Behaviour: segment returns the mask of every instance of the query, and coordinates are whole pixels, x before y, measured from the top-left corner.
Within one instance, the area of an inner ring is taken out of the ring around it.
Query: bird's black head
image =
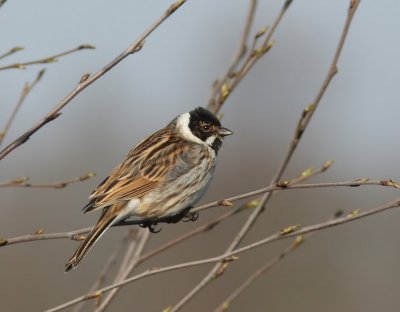
[[[221,146],[223,137],[231,134],[233,132],[221,126],[221,124],[217,117],[209,111],[201,107],[199,107],[189,112],[190,117],[189,126],[190,131],[197,137],[201,140],[205,142],[213,148],[217,152]]]

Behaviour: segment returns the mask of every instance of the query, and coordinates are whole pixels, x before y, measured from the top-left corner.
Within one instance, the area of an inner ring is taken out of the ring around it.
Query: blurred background
[[[26,143],[0,162],[0,182],[28,175],[32,182],[51,182],[72,178],[91,171],[98,173],[95,178],[60,190],[43,190],[12,188],[1,188],[0,221],[0,237],[7,238],[35,232],[40,227],[47,233],[73,230],[92,225],[98,218],[97,214],[83,215],[80,208],[86,204],[88,195],[123,158],[129,149],[145,136],[162,127],[176,115],[207,104],[213,81],[224,73],[237,47],[249,1],[213,0],[191,0],[148,38],[142,50],[124,61],[74,99],[63,111],[63,115],[40,130]],[[324,78],[338,41],[346,15],[349,0],[294,1],[275,34],[276,45],[258,63],[229,98],[222,110],[224,125],[235,132],[225,143],[221,152],[215,178],[202,203],[261,188],[269,183],[287,148],[302,109],[312,101]],[[365,1],[361,3],[353,22],[339,65],[339,72],[330,85],[285,175],[289,179],[311,166],[318,167],[331,158],[335,161],[333,167],[313,181],[346,181],[364,177],[400,180],[398,159],[400,144],[398,139],[400,47],[398,38],[400,2],[395,0]],[[97,71],[129,45],[170,5],[171,1],[38,0],[34,1],[8,1],[0,10],[1,54],[15,46],[24,46],[25,50],[1,61],[1,65],[41,58],[87,43],[95,45],[97,50],[85,50],[62,58],[56,63],[0,72],[0,129],[7,122],[25,81],[32,81],[40,69],[47,68],[46,74],[27,99],[4,142],[3,147],[32,126],[74,88],[84,73]],[[400,225],[400,208],[321,232],[259,279],[231,306],[230,311],[399,311],[398,283],[400,278],[398,229]],[[64,264],[79,243],[68,240],[53,240],[19,244],[0,248],[0,298],[2,311],[41,311],[85,293],[95,280],[108,257],[128,229],[119,227],[108,232],[80,266],[70,274],[64,274]],[[398,197],[398,190],[378,187],[284,191],[276,195],[243,243],[250,243],[291,224],[312,224],[325,220],[338,209],[352,210],[370,208]],[[108,311],[159,311],[174,304],[198,283],[213,265],[208,265],[157,275],[124,287]],[[185,306],[184,311],[211,311],[256,269],[282,250],[290,241],[281,241],[241,255],[240,260],[230,264],[228,270]],[[144,263],[136,271],[222,254],[251,211],[249,210],[230,219],[213,230],[188,241]],[[203,212],[197,222],[163,226],[162,233],[151,236],[147,251],[233,208],[221,207]],[[252,34],[272,22],[284,1],[260,1]],[[92,302],[86,308],[92,310]]]

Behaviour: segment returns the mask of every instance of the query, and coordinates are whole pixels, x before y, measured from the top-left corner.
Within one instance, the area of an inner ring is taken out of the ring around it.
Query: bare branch
[[[249,9],[245,23],[242,35],[236,52],[231,62],[231,64],[223,77],[215,82],[214,87],[213,85],[211,96],[209,102],[209,107],[216,105],[215,100],[216,102],[216,97],[218,93],[222,87],[229,79],[234,73],[241,60],[244,58],[248,49],[247,45],[250,32],[251,28],[253,24],[257,5],[257,0],[250,0]]]
[[[126,245],[128,241],[135,240],[137,239],[137,229],[130,229],[127,234],[120,242],[110,256],[106,262],[103,268],[99,274],[97,279],[88,292],[89,294],[99,288],[103,286],[106,279],[107,275],[117,260],[122,250]],[[73,312],[77,312],[81,311],[84,306],[85,302],[82,302],[76,306]]]
[[[281,186],[273,186],[238,195],[222,200],[212,202],[208,204],[202,205],[191,210],[195,212],[203,211],[212,207],[226,206],[230,206],[229,203],[257,195],[279,191],[295,189],[308,189],[332,187],[348,187],[373,186],[371,185],[399,188],[399,184],[391,180],[385,180],[371,181],[364,179],[359,180],[344,182],[316,183],[312,184],[304,184]],[[33,241],[37,240],[56,239],[72,239],[79,240],[81,239],[76,239],[77,235],[88,232],[91,228],[86,228],[84,229],[61,233],[53,233],[37,235],[30,235],[30,234],[8,239],[0,239],[0,246]],[[227,218],[241,211],[241,208],[251,208],[258,207],[261,201],[252,201],[237,210],[228,212],[227,214],[221,216],[207,224],[200,227],[184,235],[190,237],[200,232],[206,231]],[[114,226],[119,226],[138,225],[137,221],[132,223],[128,220]],[[161,247],[160,247],[163,251],[168,246],[177,244],[173,241],[172,241]],[[184,240],[183,238],[178,238],[179,241]]]
[[[365,210],[363,212],[351,213],[346,216],[328,220],[324,222],[308,226],[287,232],[280,231],[263,239],[256,242],[215,257],[178,264],[159,268],[149,269],[139,274],[120,282],[100,289],[88,295],[81,296],[56,307],[46,310],[46,312],[53,312],[61,310],[85,300],[93,299],[113,289],[153,275],[175,270],[212,263],[232,261],[239,259],[235,256],[240,254],[267,244],[271,243],[275,241],[309,233],[325,229],[342,224],[346,223],[391,209],[396,208],[400,206],[400,197],[398,199],[377,207]]]
[[[380,186],[386,186],[396,188],[400,188],[400,185],[396,182],[392,180],[384,180],[370,181],[366,178],[357,180],[342,182],[313,183],[307,184],[302,184],[292,185],[290,181],[286,181],[278,182],[274,185],[238,195],[206,204],[202,205],[191,210],[193,212],[198,212],[214,207],[223,206],[227,206],[226,202],[227,203],[236,201],[250,197],[262,194],[278,191],[284,190],[305,189],[325,188],[330,187],[354,187],[371,185]]]
[[[73,240],[83,240],[85,237],[81,235],[87,233],[92,229],[92,227],[88,227],[88,228],[81,229],[73,231],[67,232],[56,233],[42,234],[29,234],[13,238],[8,239],[4,239],[0,238],[0,247],[2,246],[6,246],[19,243],[26,242],[41,240],[58,239],[65,239],[65,238]]]
[[[29,94],[36,85],[41,79],[45,73],[45,69],[41,69],[38,73],[36,77],[33,81],[32,83],[25,83],[25,84],[22,90],[18,101],[9,119],[6,124],[5,128],[0,133],[0,145],[1,145],[11,126],[18,112],[24,101]]]
[[[85,174],[75,178],[68,180],[50,183],[40,183],[32,184],[27,181],[29,181],[29,177],[23,177],[13,180],[5,182],[0,182],[0,187],[14,187],[37,188],[50,188],[59,189],[64,188],[69,185],[73,183],[81,182],[89,179],[95,176],[95,173],[90,172],[90,173]]]
[[[2,159],[12,151],[24,143],[35,133],[45,125],[60,116],[60,111],[73,99],[81,92],[123,60],[128,56],[137,52],[143,47],[145,39],[167,19],[188,0],[178,0],[167,9],[161,17],[160,17],[141,35],[124,51],[113,60],[93,75],[85,74],[75,88],[59,103],[35,125],[1,151],[0,152],[0,160]]]
[[[142,229],[141,236],[136,248],[133,250],[132,257],[128,257],[126,262],[121,264],[121,269],[118,273],[114,282],[115,283],[120,282],[128,277],[138,265],[140,260],[140,257],[150,237],[150,232],[145,229]],[[104,311],[116,295],[119,288],[115,288],[109,293],[95,310],[95,312],[99,312]]]
[[[256,33],[254,37],[252,46],[242,66],[238,70],[237,67],[244,56],[243,56],[238,60],[233,62],[224,77],[224,78],[215,84],[207,108],[214,113],[218,113],[224,103],[229,96],[257,61],[271,49],[274,44],[271,39],[287,10],[292,2],[292,0],[286,0],[278,15],[269,31],[266,27]],[[267,33],[268,33],[262,45],[257,48],[256,45],[260,38]],[[252,18],[251,11],[254,7],[251,3],[249,16]],[[246,25],[247,28],[248,23],[252,23],[252,19],[248,19]],[[242,45],[242,39],[239,47]]]
[[[345,24],[337,47],[326,77],[316,97],[312,106],[308,106],[301,117],[299,122],[301,133],[297,129],[288,151],[284,157],[282,163],[278,169],[270,185],[271,186],[276,185],[281,178],[289,162],[292,157],[300,139],[310,121],[313,113],[319,104],[322,97],[333,76],[336,71],[338,61],[353,17],[357,9],[359,2],[358,0],[351,0]],[[233,251],[247,234],[259,216],[264,210],[272,195],[272,192],[263,195],[259,204],[246,221],[238,233],[234,238],[226,250],[226,253]],[[201,290],[216,277],[217,272],[218,272],[224,264],[221,262],[216,265],[213,268],[199,283],[172,308],[169,312],[174,312],[178,311]],[[280,15],[276,21],[279,22],[291,1],[286,1]],[[267,37],[266,42],[264,42],[264,49],[261,51],[268,51],[268,44],[266,47],[265,44],[269,38]],[[243,67],[243,72],[246,72],[245,67]],[[270,35],[272,30],[271,28]]]
[[[60,53],[47,57],[36,60],[18,63],[14,63],[9,65],[4,66],[0,66],[0,71],[2,70],[13,69],[26,69],[27,66],[38,64],[45,64],[57,62],[59,58],[76,52],[81,50],[88,49],[95,49],[95,47],[86,43],[75,48],[68,50],[64,52]],[[5,54],[5,56],[8,56],[16,52],[21,50],[20,46],[12,49],[10,51]],[[4,57],[4,55],[0,58],[0,59]]]
[[[24,50],[24,47],[17,46],[10,49],[10,50],[1,55],[0,56],[0,60],[9,56],[20,51]],[[2,4],[1,1],[1,0],[0,1],[0,8]]]
[[[314,235],[319,232],[313,232],[305,235],[299,235],[293,240],[291,244],[287,247],[279,254],[268,261],[262,266],[259,268],[252,274],[237,288],[216,308],[214,312],[224,312],[228,309],[232,302],[257,279],[270,270],[274,266],[284,259],[288,255],[294,251],[298,248],[303,245],[303,243]],[[343,211],[339,211],[335,214],[334,218],[340,217],[343,213]]]

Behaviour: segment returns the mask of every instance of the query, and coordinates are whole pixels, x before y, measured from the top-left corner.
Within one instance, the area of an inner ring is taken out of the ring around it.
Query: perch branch
[[[99,289],[88,295],[81,296],[56,307],[46,310],[46,312],[52,312],[59,311],[82,301],[96,298],[105,293],[113,289],[153,275],[175,270],[212,263],[221,262],[227,262],[237,260],[237,255],[267,244],[283,239],[322,230],[342,224],[350,222],[391,209],[396,208],[400,206],[400,198],[397,199],[380,206],[359,212],[354,211],[346,216],[340,217],[333,220],[331,218],[327,221],[301,228],[292,226],[284,229],[274,234],[253,243],[215,257],[199,260],[192,261],[165,267],[149,269],[143,272],[118,283]],[[286,230],[290,228],[293,230]]]
[[[373,185],[399,188],[399,184],[391,180],[367,181],[369,180],[361,179],[363,180],[358,180],[346,182],[321,183],[309,184],[289,185],[285,187],[273,186],[242,194],[222,200],[212,202],[193,209],[191,211],[202,211],[213,207],[226,206],[230,206],[232,202],[251,197],[256,195],[278,191],[294,189],[309,189],[314,188],[337,187],[355,187]],[[54,239],[75,239],[77,235],[83,234],[90,231],[91,227],[73,231],[61,233],[37,234],[30,234],[8,239],[0,239],[0,247],[2,246],[14,244],[39,240]],[[115,226],[137,225],[137,222],[131,224],[129,220]],[[246,207],[249,208],[254,208],[254,202],[249,202]],[[257,200],[256,204],[257,208],[259,204]],[[220,218],[218,218],[214,221],[210,222],[211,224]],[[204,225],[204,227],[211,226],[209,225]]]
[[[289,182],[287,181],[278,182],[277,185],[274,185],[256,190],[251,192],[245,193],[231,197],[221,200],[216,201],[206,204],[202,205],[191,210],[193,212],[198,212],[214,207],[222,206],[226,206],[231,202],[237,201],[246,198],[262,194],[269,193],[276,191],[284,190],[305,189],[309,189],[333,187],[354,187],[371,185],[380,186],[386,186],[396,188],[400,188],[400,185],[396,182],[392,180],[385,180],[369,181],[367,178],[358,180],[342,182],[313,183],[307,184],[299,184],[295,185],[287,184]]]

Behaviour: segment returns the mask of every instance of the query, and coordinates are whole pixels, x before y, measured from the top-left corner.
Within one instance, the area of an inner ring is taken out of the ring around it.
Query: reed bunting
[[[97,210],[101,211],[100,219],[66,264],[65,271],[69,271],[78,265],[94,244],[108,228],[132,217],[134,221],[154,232],[153,225],[159,222],[177,222],[189,214],[194,204],[200,200],[213,176],[218,152],[225,136],[232,134],[230,130],[222,127],[220,121],[210,112],[203,108],[199,107],[187,113],[180,115],[171,121],[167,126],[151,135],[136,145],[128,154],[125,159],[95,190],[89,198],[90,202],[82,209],[85,213]]]

